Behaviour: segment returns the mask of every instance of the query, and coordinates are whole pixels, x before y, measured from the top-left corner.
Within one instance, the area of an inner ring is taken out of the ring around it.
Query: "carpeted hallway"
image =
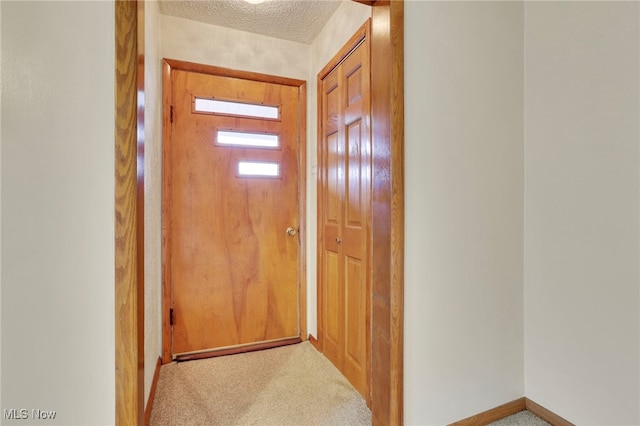
[[[165,365],[161,369],[150,421],[151,426],[192,425],[371,425],[371,413],[364,400],[333,365],[307,341],[299,344],[256,352]]]
[[[491,423],[486,426],[550,426],[550,424],[533,414],[528,411],[522,411],[518,413],[510,416],[498,421]]]
[[[151,426],[236,425],[371,425],[371,413],[364,400],[333,365],[308,342],[256,352],[165,365],[161,369],[150,421]],[[489,426],[549,426],[547,422],[526,411],[493,423]]]

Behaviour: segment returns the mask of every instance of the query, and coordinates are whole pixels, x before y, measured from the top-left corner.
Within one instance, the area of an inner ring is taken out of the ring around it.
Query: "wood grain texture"
[[[321,352],[324,345],[324,341],[323,336],[325,332],[323,325],[322,313],[324,308],[324,291],[321,286],[317,284],[322,281],[322,269],[324,266],[318,263],[316,272],[316,292],[317,344],[316,349]],[[319,262],[319,255],[324,248],[324,226],[319,226],[321,220],[324,208],[322,205],[323,194],[318,190],[316,196],[316,221],[317,227],[316,250],[316,258]],[[322,93],[323,93],[324,83],[321,78],[317,78],[316,81],[316,114],[317,118],[316,129],[316,135],[317,137],[323,133],[323,122],[319,112],[322,111],[323,99]],[[316,186],[319,190],[323,184],[323,178],[322,173],[324,161],[321,154],[320,148],[318,145],[316,155],[316,165],[317,169],[316,180]]]
[[[171,74],[172,70],[178,70],[196,72],[206,74],[227,76],[237,78],[298,87],[301,94],[305,93],[305,81],[231,69],[170,59],[163,59],[163,170],[170,170],[172,166],[170,155],[171,125],[170,120],[170,109],[172,102]],[[171,327],[169,323],[169,314],[172,307],[170,281],[171,273],[170,250],[171,244],[169,211],[171,187],[171,181],[167,173],[163,173],[162,212],[162,254],[163,284],[162,309],[163,315],[163,363],[171,363]],[[300,219],[300,246],[304,247],[306,241],[304,215]],[[303,202],[306,198],[306,187],[303,179],[299,185],[299,199]],[[306,264],[301,259],[300,273],[302,286],[304,281]],[[306,145],[306,135],[301,131],[300,138],[300,143],[303,150]],[[306,158],[301,156],[299,162],[302,168],[306,162]],[[306,318],[306,304],[304,310],[300,309],[300,313]],[[301,115],[305,120],[300,121],[302,126],[305,121],[307,115]],[[301,297],[305,297],[302,293],[306,288],[301,288]],[[301,323],[301,331],[305,324]],[[303,104],[302,108],[306,108]]]
[[[149,395],[146,406],[145,411],[145,419],[144,424],[147,426],[150,424],[150,419],[156,392],[158,380],[159,380],[160,371],[162,364],[162,357],[159,357],[156,364],[153,377]]]
[[[522,411],[526,409],[525,402],[525,397],[518,399],[491,409],[451,424],[450,426],[482,426],[499,420]]]
[[[370,23],[366,23],[360,27],[322,69],[318,74],[318,79],[321,80],[325,79],[334,68],[344,59],[364,40],[368,33],[370,27]]]
[[[391,183],[391,286],[390,292],[391,338],[390,357],[392,367],[390,381],[390,420],[403,424],[403,392],[404,329],[404,234],[405,230],[404,221],[405,214],[404,209],[404,0],[398,0],[390,2],[390,14],[391,72]]]
[[[318,149],[319,167],[318,212],[320,236],[318,287],[323,298],[318,320],[321,324],[322,350],[325,355],[366,399],[370,402],[370,306],[371,166],[369,48],[370,21],[367,21],[323,69],[318,76],[322,84],[318,114],[320,126]]]
[[[299,150],[298,171],[299,175],[298,184],[298,198],[299,210],[298,214],[299,256],[299,271],[298,275],[299,291],[299,310],[300,316],[299,321],[301,338],[307,335],[307,257],[307,205],[306,201],[307,175],[307,164],[306,160],[307,156],[307,127],[306,123],[307,119],[307,87],[305,81],[299,87],[299,103],[298,120],[299,124],[298,141]]]
[[[250,344],[232,348],[220,349],[212,351],[183,355],[179,355],[176,359],[177,362],[210,358],[235,354],[257,351],[295,344],[302,343],[302,338],[289,338],[254,344]]]
[[[171,143],[172,132],[171,123],[171,105],[176,113],[174,89],[172,87],[172,73],[191,70],[193,75],[210,75],[219,78],[231,76],[238,81],[254,81],[287,87],[295,90],[301,101],[296,106],[295,114],[298,118],[300,128],[296,141],[298,154],[295,160],[300,171],[296,189],[298,204],[301,204],[296,212],[298,218],[290,224],[298,227],[299,231],[297,238],[299,247],[304,247],[306,225],[304,218],[306,191],[305,181],[306,159],[306,128],[304,124],[306,119],[306,87],[304,81],[248,72],[231,70],[224,68],[165,59],[163,73],[163,170],[171,170],[173,166]],[[179,353],[172,345],[169,317],[170,308],[176,310],[175,302],[171,298],[172,294],[170,277],[174,274],[175,262],[170,261],[172,246],[176,233],[172,234],[172,223],[168,208],[172,203],[170,196],[174,190],[175,182],[172,182],[169,175],[163,172],[163,216],[162,220],[163,234],[163,362],[170,362],[173,353]],[[296,270],[299,274],[298,286],[299,299],[295,304],[300,315],[299,332],[306,332],[306,286],[305,279],[306,263],[303,256],[305,251],[301,249]],[[233,121],[227,127],[232,128],[238,125],[240,119],[227,117]],[[264,125],[278,125],[277,120]],[[234,86],[230,90],[239,93]],[[274,151],[267,155],[277,155]],[[223,89],[223,84],[217,86]],[[207,119],[201,114],[201,119]],[[229,97],[236,96],[228,93]],[[294,334],[300,336],[298,332]]]
[[[169,65],[171,69],[193,72],[212,75],[216,75],[249,80],[298,87],[300,87],[306,83],[305,81],[286,77],[275,76],[271,75],[253,72],[238,70],[210,65],[201,64],[165,58],[164,62]]]
[[[170,250],[171,246],[170,233],[170,219],[169,214],[171,187],[171,180],[168,173],[162,173],[161,227],[162,229],[161,255],[162,259],[162,356],[163,364],[167,364],[171,362],[171,327],[170,322],[171,294],[170,281],[171,273]],[[171,138],[171,105],[172,101],[171,96],[171,65],[165,60],[162,67],[162,95],[163,109],[162,113],[163,121],[162,139],[163,137],[162,152],[162,170],[171,170],[170,142]]]
[[[319,352],[321,352],[321,350],[318,341],[313,335],[309,334],[308,337],[308,339],[312,346]]]
[[[115,351],[115,404],[115,415],[116,425],[142,424],[144,420],[144,386],[143,325],[141,295],[141,289],[138,285],[138,198],[137,141],[138,125],[137,115],[138,69],[138,5],[136,1],[115,1],[115,41],[116,61],[115,78],[116,84],[115,163]]]
[[[174,122],[171,146],[172,168],[166,172],[171,174],[171,225],[172,300],[175,317],[173,328],[173,355],[299,336],[299,235],[290,236],[285,232],[288,227],[298,228],[299,88],[230,77],[174,70],[172,77]],[[279,105],[280,121],[194,113],[192,109],[194,96],[229,99],[256,104]],[[279,149],[268,149],[220,146],[214,143],[217,128],[280,135]],[[273,162],[280,165],[280,176],[276,178],[245,178],[237,175],[239,161],[243,160]]]
[[[403,178],[404,150],[403,73],[404,65],[403,46],[404,4],[402,0],[378,1],[373,4],[372,27],[372,83],[373,169],[373,233],[372,328],[372,412],[374,425],[399,425],[403,423],[403,299],[404,277],[404,187]]]
[[[565,419],[542,406],[533,401],[528,398],[524,398],[525,402],[526,409],[549,423],[554,426],[575,426],[574,424]]]
[[[392,418],[392,409],[391,405],[392,393],[391,385],[394,366],[391,360],[391,221],[391,153],[391,72],[389,59],[392,55],[389,35],[390,9],[388,5],[373,7],[372,24],[372,51],[377,52],[372,57],[372,114],[373,158],[373,258],[372,303],[372,351],[375,355],[372,361],[372,425],[398,425],[403,423],[396,418]]]

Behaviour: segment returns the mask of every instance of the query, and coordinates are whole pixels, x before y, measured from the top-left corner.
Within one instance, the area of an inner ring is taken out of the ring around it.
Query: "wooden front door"
[[[300,246],[298,230],[300,222],[299,197],[299,173],[300,87],[269,82],[180,70],[171,70],[171,137],[165,149],[167,217],[168,234],[167,254],[170,280],[171,358],[186,359],[214,354],[220,350],[243,351],[252,346],[262,347],[300,341],[300,299],[299,274]]]
[[[369,401],[370,356],[371,327],[370,322],[371,190],[370,84],[368,22],[319,75],[320,114],[319,167],[319,263],[320,343],[323,353],[337,366],[360,393]]]

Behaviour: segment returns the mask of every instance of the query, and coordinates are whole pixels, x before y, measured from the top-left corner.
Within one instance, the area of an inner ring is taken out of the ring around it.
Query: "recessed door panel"
[[[338,253],[327,250],[324,256],[325,261],[324,276],[327,277],[327,285],[324,294],[324,305],[330,308],[335,308],[342,305],[343,293],[340,277],[340,263]],[[342,314],[339,310],[331,310],[324,318],[324,328],[325,332],[324,337],[325,353],[328,357],[336,359],[340,356],[341,343],[343,339]]]

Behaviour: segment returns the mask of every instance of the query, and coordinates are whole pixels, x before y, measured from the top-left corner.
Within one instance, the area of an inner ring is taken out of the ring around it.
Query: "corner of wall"
[[[405,2],[405,224],[410,231],[405,235],[405,422],[412,424],[446,424],[466,418],[523,396],[523,217],[523,15],[521,2],[412,2]]]
[[[162,74],[160,48],[161,39],[159,6],[157,2],[152,1],[145,3],[145,246],[145,297],[145,363],[144,372],[145,404],[153,402],[148,400],[153,381],[157,360],[162,350],[162,327],[161,304],[162,287],[161,236],[161,196],[162,174],[161,168],[162,146]]]
[[[636,2],[526,2],[525,21],[525,126],[526,160],[525,195],[525,396],[577,424],[638,424],[640,420],[640,181],[640,5]]]

